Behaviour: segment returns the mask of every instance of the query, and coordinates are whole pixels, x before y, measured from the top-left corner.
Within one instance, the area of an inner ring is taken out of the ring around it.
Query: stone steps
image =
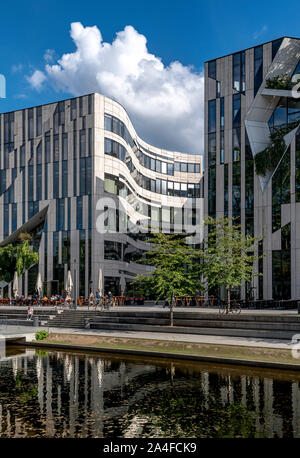
[[[269,330],[263,329],[248,329],[232,328],[200,327],[184,326],[186,327],[178,326],[169,327],[171,326],[150,325],[132,324],[100,322],[93,322],[89,325],[91,329],[100,329],[104,331],[110,330],[129,331],[157,332],[164,333],[196,334],[199,335],[219,335],[223,336],[246,337],[273,339],[286,339],[290,340],[296,331]]]

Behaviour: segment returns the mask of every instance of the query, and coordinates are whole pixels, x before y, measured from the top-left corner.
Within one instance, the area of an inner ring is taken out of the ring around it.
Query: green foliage
[[[230,289],[241,286],[244,280],[250,282],[253,276],[258,275],[258,273],[253,271],[253,262],[259,258],[253,255],[255,244],[258,239],[251,236],[242,234],[240,225],[235,224],[235,220],[224,217],[216,219],[209,217],[203,222],[208,230],[208,235],[205,244],[205,248],[203,256],[203,274],[206,279],[208,289],[215,286],[225,286],[229,296],[230,302]]]
[[[0,247],[0,280],[3,280],[9,282],[12,280],[15,271],[17,271],[19,277],[25,270],[26,270],[39,261],[39,257],[37,252],[34,252],[32,247],[30,244],[31,238],[30,234],[21,234],[17,243],[15,244],[9,244],[3,247]]]
[[[36,340],[42,340],[48,337],[49,335],[49,333],[45,330],[40,331],[36,332],[35,336]]]
[[[153,266],[156,269],[148,275],[139,275],[133,283],[157,296],[157,301],[163,299],[170,299],[172,295],[192,295],[198,290],[203,288],[200,282],[201,273],[200,268],[200,263],[202,252],[189,246],[186,242],[185,238],[177,234],[167,234],[161,232],[152,234],[148,241],[151,245],[151,249],[145,253],[143,259],[147,265]]]
[[[266,88],[270,89],[274,89],[289,90],[292,88],[291,79],[286,72],[285,74],[282,74],[266,80]]]
[[[292,130],[299,125],[299,122],[294,122],[285,127],[279,127],[273,130],[270,134],[270,144],[263,150],[255,155],[254,159],[255,163],[256,172],[258,175],[265,176],[268,171],[273,171],[276,167],[283,155],[286,148],[286,145],[284,140],[284,136]]]

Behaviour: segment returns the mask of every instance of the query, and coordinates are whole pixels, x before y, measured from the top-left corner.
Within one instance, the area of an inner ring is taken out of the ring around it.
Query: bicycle
[[[221,304],[220,302],[219,310],[219,313],[222,314],[232,313],[235,314],[240,314],[241,312],[241,306],[236,300],[232,301],[230,305],[230,309],[228,311],[228,305],[224,300]]]

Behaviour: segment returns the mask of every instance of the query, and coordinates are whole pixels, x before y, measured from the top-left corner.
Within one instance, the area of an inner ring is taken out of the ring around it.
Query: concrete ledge
[[[184,360],[203,362],[208,362],[218,364],[222,364],[257,367],[262,367],[274,369],[291,370],[300,371],[300,364],[280,363],[259,361],[255,360],[234,359],[195,355],[190,355],[174,353],[164,353],[163,351],[157,352],[153,351],[139,350],[103,348],[98,348],[87,346],[66,345],[62,344],[55,344],[36,342],[28,342],[25,346],[41,348],[48,348],[52,350],[62,350],[77,351],[102,353],[128,355],[132,356],[145,357],[163,358],[167,359]]]
[[[270,330],[252,329],[239,329],[216,327],[206,328],[189,326],[189,327],[172,326],[148,325],[112,323],[96,323],[90,322],[90,329],[110,330],[131,331],[142,331],[181,334],[215,335],[237,337],[248,337],[272,339],[283,339],[290,340],[295,333],[295,331]]]

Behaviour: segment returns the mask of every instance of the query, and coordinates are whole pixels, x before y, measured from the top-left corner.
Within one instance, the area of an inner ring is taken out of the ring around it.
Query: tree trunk
[[[173,327],[173,294],[172,294],[170,302],[170,326]]]
[[[227,308],[226,313],[229,313],[230,311],[230,288],[231,287],[227,288]]]

